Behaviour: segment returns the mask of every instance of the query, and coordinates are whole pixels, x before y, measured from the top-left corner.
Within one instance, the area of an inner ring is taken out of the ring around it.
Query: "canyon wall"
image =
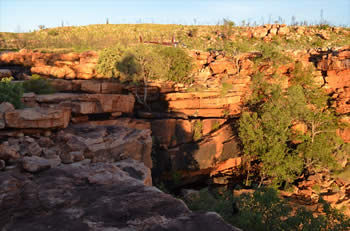
[[[1,178],[0,183],[5,186],[10,178],[14,183],[17,167],[28,174],[46,173],[41,178],[47,178],[49,174],[57,175],[73,172],[75,168],[84,169],[92,184],[105,185],[101,180],[108,175],[110,183],[117,179],[121,171],[148,186],[152,185],[150,170],[153,166],[153,174],[166,180],[179,173],[181,178],[177,186],[187,185],[210,176],[216,184],[226,184],[228,177],[241,163],[241,147],[237,135],[236,122],[249,95],[252,76],[257,72],[263,73],[267,78],[275,73],[288,77],[283,86],[288,86],[296,62],[315,67],[313,74],[316,82],[332,96],[332,104],[341,120],[350,124],[350,46],[329,50],[290,51],[289,54],[295,61],[276,67],[271,63],[263,63],[254,69],[254,59],[261,56],[259,52],[246,53],[230,57],[221,52],[188,51],[195,63],[193,72],[194,84],[190,85],[160,81],[151,81],[147,87],[147,104],[151,110],[147,110],[139,102],[145,91],[144,87],[120,82],[116,79],[105,78],[97,73],[98,54],[94,52],[60,54],[42,53],[25,50],[18,52],[5,52],[0,55],[0,65],[7,68],[0,71],[0,78],[12,76],[21,81],[29,78],[34,73],[51,77],[51,83],[57,90],[55,94],[41,95],[26,92],[21,99],[27,108],[15,110],[8,102],[0,104],[0,168],[12,176]],[[322,185],[335,184],[340,188],[338,193],[330,193],[325,199],[337,206],[348,205],[350,199],[346,195],[350,188],[350,184],[337,180],[317,179],[305,181],[298,186],[298,194],[310,198],[314,196],[312,185],[316,182]],[[345,142],[350,142],[350,128],[338,129],[338,133]],[[6,191],[8,198],[15,198],[17,191],[12,188]],[[112,171],[96,174],[99,164]],[[47,188],[45,181],[39,179],[32,183]],[[180,225],[175,218],[166,224]],[[77,190],[72,186],[69,190],[73,193]],[[86,162],[86,167],[76,167]],[[183,210],[189,216],[197,216]],[[168,198],[161,203],[170,203]],[[81,179],[86,177],[82,176],[73,176]],[[160,196],[155,191],[150,194]],[[146,189],[139,187],[138,192]],[[115,162],[120,163],[110,168]],[[63,171],[58,173],[57,167]],[[347,166],[347,162],[341,164]],[[149,216],[157,216],[153,213]]]
[[[257,52],[241,54],[233,57],[226,56],[221,52],[211,52],[189,51],[194,61],[193,75],[195,80],[193,86],[186,86],[182,84],[160,81],[152,81],[147,88],[148,95],[147,102],[152,111],[146,111],[134,96],[136,92],[142,98],[145,88],[127,84],[123,84],[114,79],[104,78],[96,72],[96,66],[98,59],[98,54],[94,52],[59,54],[42,53],[25,50],[18,52],[8,52],[0,55],[0,64],[5,65],[20,65],[30,67],[30,72],[53,77],[52,84],[60,92],[50,95],[36,95],[30,92],[24,95],[23,100],[28,107],[39,107],[46,110],[45,117],[55,117],[54,113],[64,113],[56,120],[62,120],[52,127],[66,127],[69,122],[76,124],[82,123],[106,125],[115,124],[151,129],[153,138],[159,149],[164,155],[158,163],[168,170],[195,170],[212,169],[219,163],[239,156],[240,150],[235,131],[230,122],[239,117],[245,100],[250,93],[251,76],[257,72],[262,72],[266,77],[276,73],[289,77],[294,68],[296,62],[301,62],[305,66],[315,66],[313,75],[317,83],[325,89],[334,98],[333,105],[343,121],[348,122],[350,110],[350,47],[343,47],[335,50],[322,50],[292,51],[288,53],[295,61],[275,68],[272,63],[262,63],[255,71],[253,59],[262,55]],[[34,109],[25,109],[4,113],[4,127],[25,129],[36,128],[23,115]],[[339,130],[339,134],[346,142],[350,142],[350,129]],[[37,128],[47,128],[36,121]],[[9,132],[2,131],[3,135]],[[56,123],[50,118],[52,124]],[[284,82],[287,87],[289,82]]]

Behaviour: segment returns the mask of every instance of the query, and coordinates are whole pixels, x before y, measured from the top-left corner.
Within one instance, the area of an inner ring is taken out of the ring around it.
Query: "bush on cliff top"
[[[188,83],[192,81],[189,75],[192,68],[191,58],[182,49],[173,47],[164,47],[152,45],[139,44],[128,48],[118,45],[114,47],[105,49],[100,54],[97,67],[97,72],[108,77],[116,77],[126,81],[133,81],[135,82],[146,79],[159,79],[175,81],[175,82]]]
[[[120,73],[117,67],[118,62],[120,62],[125,52],[126,49],[127,48],[121,45],[115,45],[115,46],[108,48],[106,48],[100,52],[99,57],[98,63],[96,68],[97,72],[105,76],[106,77],[117,77],[121,74]]]
[[[160,54],[165,60],[167,73],[166,75],[166,79],[169,80],[176,82],[185,83],[191,83],[193,79],[189,78],[190,72],[192,69],[192,60],[190,56],[183,50],[179,48],[169,47],[165,47],[160,49]]]
[[[11,82],[12,78],[2,78],[0,82],[0,103],[4,102],[8,102],[12,104],[16,108],[21,108],[23,105],[21,101],[21,97],[22,97],[24,91],[21,83],[15,83]]]

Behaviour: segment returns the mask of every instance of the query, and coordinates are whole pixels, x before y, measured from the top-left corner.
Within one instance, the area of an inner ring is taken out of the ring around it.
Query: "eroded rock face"
[[[33,108],[26,108],[26,109],[10,111],[5,113],[5,118],[7,127],[14,128],[66,128],[69,124],[71,112],[69,109],[55,109]]]
[[[132,113],[134,109],[135,98],[131,95],[109,94],[84,94],[62,93],[55,93],[57,94],[41,95],[33,95],[27,96],[23,99],[27,105],[30,104],[39,105],[43,107],[49,105],[52,107],[62,107],[66,108],[71,109],[72,113],[85,115],[87,114],[110,113],[117,112],[128,113]]]
[[[23,169],[29,172],[34,173],[49,169],[51,166],[49,161],[44,158],[43,158],[36,156],[32,156],[30,157],[24,157],[22,161],[22,165]]]
[[[9,142],[5,142],[1,144],[0,145],[0,159],[7,161],[10,160],[16,160],[20,158],[20,155],[15,148],[10,146],[8,143]]]
[[[6,172],[0,175],[0,225],[5,230],[31,231],[46,230],[64,230],[68,231],[85,230],[97,231],[104,230],[150,230],[154,231],[163,230],[186,230],[190,231],[205,230],[219,230],[224,231],[239,230],[227,224],[216,213],[192,213],[183,202],[152,187],[146,187],[141,180],[122,170],[114,164],[101,163],[91,164],[76,163],[53,168],[35,175],[29,174],[21,174],[16,170]]]
[[[58,139],[61,144],[60,148],[65,153],[62,155],[69,155],[70,152],[82,152],[85,158],[91,159],[94,162],[113,162],[127,158],[131,158],[143,162],[147,167],[152,168],[152,163],[151,154],[152,146],[151,131],[147,129],[143,130],[133,129],[120,126],[101,126],[75,125],[66,129],[65,131],[58,134]],[[63,156],[63,159],[69,159],[69,157]],[[72,157],[71,161],[74,161],[74,157]]]
[[[5,123],[5,113],[11,111],[15,110],[14,106],[11,104],[7,102],[4,102],[0,104],[0,129],[1,129],[5,128],[6,124]]]

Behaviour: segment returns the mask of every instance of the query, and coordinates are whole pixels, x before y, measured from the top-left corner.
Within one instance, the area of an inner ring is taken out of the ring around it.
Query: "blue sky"
[[[320,19],[320,13],[323,8],[323,17],[333,24],[340,25],[350,25],[350,0],[232,0],[179,0],[175,1],[159,0],[45,0],[0,0],[0,31],[15,32],[26,32],[34,29],[38,29],[38,25],[44,25],[47,27],[55,27],[60,26],[62,21],[67,25],[72,26],[105,23],[107,17],[111,23],[115,24],[124,23],[155,23],[178,24],[216,24],[224,18],[231,19],[237,23],[243,20],[257,23],[268,22],[270,17],[274,22],[280,15],[288,24],[292,16],[295,16],[298,21],[303,20],[310,22],[318,22]]]

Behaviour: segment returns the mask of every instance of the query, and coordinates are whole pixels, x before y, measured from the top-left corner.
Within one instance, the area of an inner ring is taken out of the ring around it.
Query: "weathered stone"
[[[286,35],[290,33],[290,31],[288,27],[279,27],[278,31],[278,35]]]
[[[60,139],[64,146],[64,151],[61,156],[62,162],[65,162],[65,157],[67,154],[67,162],[75,161],[72,152],[83,152],[85,157],[90,159],[94,162],[113,162],[127,158],[131,158],[143,162],[147,167],[151,168],[152,166],[151,154],[152,146],[152,139],[150,135],[150,130],[147,129],[143,130],[117,126],[99,126],[77,125],[72,125],[59,135]]]
[[[78,61],[79,59],[79,54],[74,52],[69,52],[71,53],[62,54],[58,55],[60,56],[59,58],[60,60],[71,61]]]
[[[233,231],[240,230],[226,224],[216,213],[199,213],[191,212],[183,202],[153,187],[146,187],[141,180],[133,177],[112,164],[101,163],[89,165],[90,164],[76,164],[64,165],[31,176],[23,174],[19,180],[17,171],[9,171],[0,175],[0,190],[1,194],[0,201],[0,227],[5,227],[9,230],[27,231],[42,230],[64,230],[68,231],[79,230],[146,230],[153,231],[168,230],[181,231],[185,230],[190,231],[204,230],[211,231]]]
[[[152,133],[160,144],[164,144],[164,145],[168,146],[173,142],[171,141],[176,139],[175,135],[176,119],[168,119],[166,120],[154,120],[151,122],[152,126]]]
[[[92,93],[101,93],[101,82],[97,81],[90,80],[86,80],[81,82],[81,90],[85,92]]]
[[[51,167],[50,162],[46,159],[37,156],[33,156],[31,157],[24,157],[22,160],[22,165],[23,169],[29,172],[34,173],[45,170],[49,169]]]
[[[72,101],[77,100],[80,96],[80,94],[66,93],[55,93],[55,94],[37,95],[36,97],[36,101],[42,104],[43,103],[57,104],[58,103],[68,101]]]
[[[6,166],[6,164],[4,160],[0,159],[0,171],[4,170]]]
[[[62,162],[60,157],[57,155],[53,155],[55,156],[51,156],[48,158],[46,158],[49,163],[51,167],[51,168],[55,168],[59,166],[61,163]]]
[[[72,112],[80,114],[93,114],[109,112],[115,112],[132,113],[134,108],[135,98],[131,95],[104,94],[84,94],[79,96],[76,102],[72,102]]]
[[[210,98],[199,99],[183,100],[169,101],[167,106],[171,109],[211,109],[222,108],[226,106],[227,105],[233,104],[237,104],[241,102],[241,97],[239,96],[227,96],[229,97],[220,98],[216,98],[208,99]]]
[[[61,158],[62,163],[66,164],[70,164],[74,162],[74,157],[73,152],[67,152],[63,151],[60,155],[60,160]]]
[[[5,122],[3,113],[0,113],[0,129],[6,128],[5,127]]]
[[[192,126],[190,122],[186,120],[166,119],[162,119],[160,120],[152,120],[151,125],[152,123],[152,133],[155,138],[156,138],[160,145],[171,146],[173,146],[189,142],[192,140],[193,135]]]
[[[350,69],[347,70],[339,71],[338,72],[334,71],[328,71],[326,80],[329,86],[334,89],[341,88],[342,88],[345,86],[350,86]]]
[[[233,74],[237,73],[237,69],[235,65],[232,61],[220,60],[221,61],[216,61],[211,63],[210,66],[211,71],[212,69],[213,74],[217,74],[224,73],[224,72],[228,74]]]
[[[7,145],[9,144],[5,142],[5,143],[0,144],[0,159],[7,161],[8,160],[16,160],[20,158],[20,154],[18,153],[16,149],[15,149],[11,146]]]
[[[73,90],[73,86],[72,81],[68,80],[58,79],[54,79],[50,82],[51,84],[54,88],[55,89],[58,91],[71,91]]]
[[[256,28],[253,32],[253,36],[256,38],[263,38],[267,35],[268,31],[268,29],[267,28],[259,27],[260,28]]]
[[[213,131],[217,130],[226,120],[224,119],[205,119],[203,120],[202,121],[203,127],[202,132],[203,130],[203,135],[206,135]]]
[[[13,111],[15,110],[14,106],[10,103],[6,102],[4,102],[0,104],[0,114],[3,113],[4,113],[8,112]]]
[[[141,181],[147,186],[152,186],[152,181],[151,170],[148,168],[142,163],[129,158],[129,159],[124,160],[116,162],[116,164],[114,164],[122,170],[126,172],[132,177]]]
[[[35,142],[32,143],[27,146],[28,154],[32,156],[41,156],[42,152],[42,148]]]
[[[123,84],[115,82],[107,82],[103,81],[101,85],[101,93],[106,94],[120,94],[122,93],[124,88],[123,85]]]
[[[241,157],[237,157],[235,158],[231,158],[222,163],[217,165],[214,170],[209,174],[212,176],[214,176],[220,174],[224,174],[227,172],[231,173],[234,168],[238,168],[241,164],[242,163],[242,159]]]
[[[5,118],[7,126],[13,128],[63,128],[67,127],[69,122],[71,113],[70,110],[64,109],[55,109],[33,108],[29,108],[25,109],[17,110],[5,113]]]
[[[75,162],[84,160],[85,159],[84,156],[84,152],[80,151],[77,151],[69,153],[73,156],[73,159]]]

